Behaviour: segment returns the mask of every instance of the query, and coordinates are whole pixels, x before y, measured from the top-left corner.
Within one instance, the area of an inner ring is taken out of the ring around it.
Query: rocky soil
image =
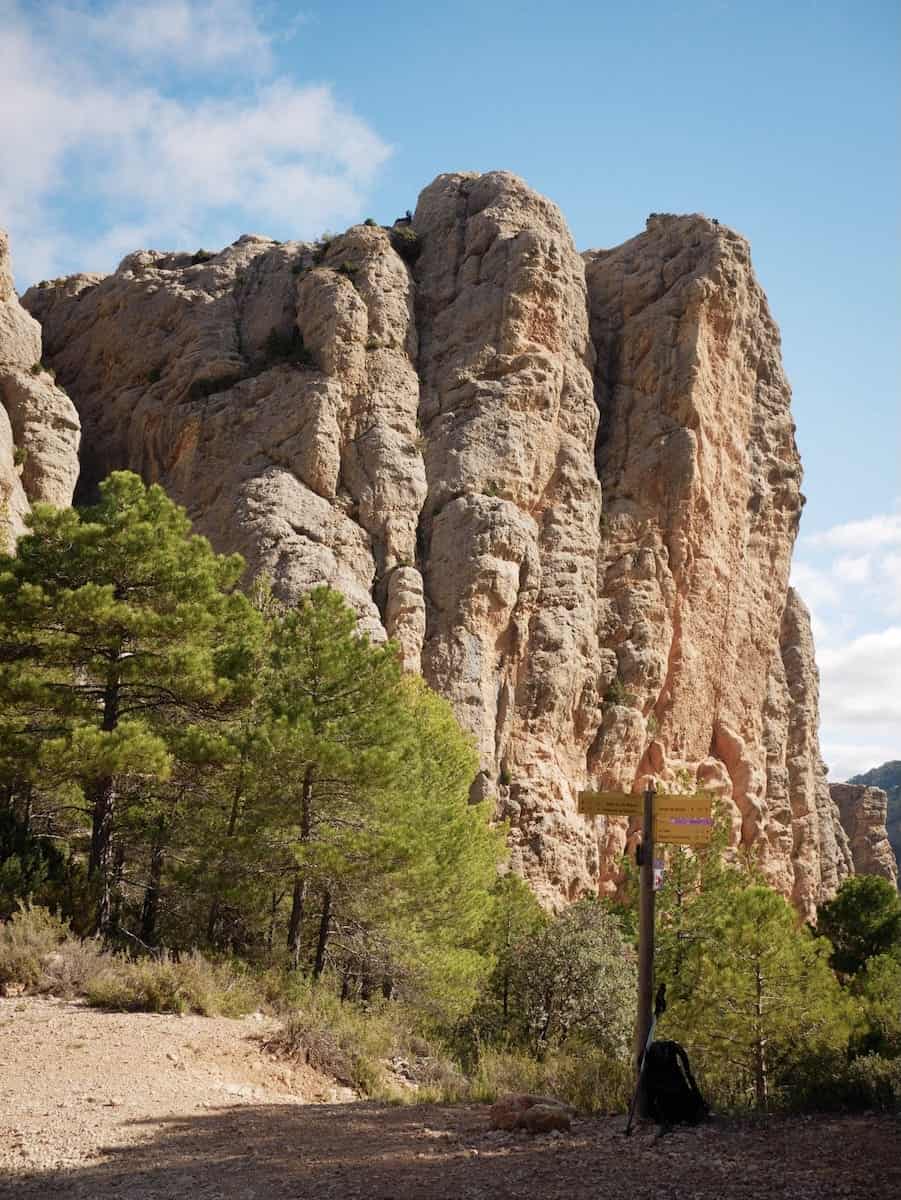
[[[891,1117],[792,1118],[739,1122],[715,1119],[699,1129],[674,1131],[662,1137],[651,1127],[623,1139],[623,1117],[576,1120],[570,1133],[532,1137],[523,1133],[490,1132],[486,1106],[391,1106],[360,1102],[336,1103],[333,1085],[320,1077],[292,1072],[261,1054],[256,1040],[266,1022],[101,1013],[64,1002],[30,998],[0,1000],[0,1196],[14,1200],[292,1200],[586,1200],[885,1200],[901,1193],[901,1121]]]

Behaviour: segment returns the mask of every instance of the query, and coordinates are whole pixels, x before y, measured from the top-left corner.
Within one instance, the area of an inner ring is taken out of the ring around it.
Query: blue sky
[[[524,2],[434,4],[225,0],[0,0],[0,223],[10,228],[19,284],[77,269],[108,269],[136,246],[219,246],[248,231],[303,238],[371,215],[386,222],[413,205],[418,191],[442,170],[510,168],[561,205],[579,247],[614,245],[642,229],[648,211],[702,211],[744,232],[782,333],[809,499],[796,556],[796,581],[814,613],[823,681],[824,749],[836,779],[901,752],[901,512],[899,390],[901,140],[899,136],[899,5],[888,0],[686,0],[682,3]]]

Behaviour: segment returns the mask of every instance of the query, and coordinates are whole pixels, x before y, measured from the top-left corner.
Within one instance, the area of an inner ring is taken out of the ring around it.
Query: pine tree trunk
[[[763,981],[759,963],[755,970],[756,1003],[755,1008],[755,1091],[757,1107],[765,1110],[768,1102],[768,1089],[766,1055],[766,1041],[762,1025],[763,1003]]]
[[[156,935],[161,889],[161,882],[165,857],[166,825],[164,818],[160,816],[151,854],[149,876],[142,907],[141,924],[141,938],[148,945],[153,945]]]
[[[314,980],[318,980],[322,973],[324,966],[326,949],[330,930],[331,910],[331,892],[325,888],[323,895],[322,908],[317,946],[312,975]]]
[[[96,881],[98,888],[96,927],[98,932],[105,935],[109,932],[112,912],[112,835],[115,793],[113,777],[106,777],[96,782],[91,790],[92,812],[91,842],[88,866],[88,879]]]
[[[290,966],[292,970],[300,969],[302,929],[306,890],[306,877],[301,871],[295,871],[292,895],[292,905],[288,929],[288,948],[290,952]]]
[[[290,954],[290,967],[294,970],[299,969],[301,958],[302,927],[307,884],[306,876],[298,869],[295,873],[292,897],[292,906],[288,930],[288,947]],[[310,842],[312,815],[312,797],[314,769],[311,763],[305,772],[301,796],[300,844],[305,845]]]
[[[96,930],[105,937],[110,931],[112,916],[112,838],[115,803],[115,781],[111,775],[95,780],[89,791],[92,816],[91,842],[88,865],[88,879],[97,882],[99,891],[97,906]],[[119,681],[117,672],[111,670],[106,683],[101,729],[105,732],[111,732],[118,726],[119,700]]]
[[[226,857],[224,853],[220,865],[220,878],[216,882],[216,891],[211,902],[207,925],[207,940],[210,945],[215,945],[221,907],[221,892],[220,885],[221,873],[226,869]],[[229,819],[226,831],[226,839],[231,839],[235,835],[244,785],[244,759],[233,794]]]
[[[121,925],[122,899],[122,887],[125,858],[125,847],[120,843],[115,847],[114,862],[111,878],[110,890],[111,896],[110,932],[114,935],[120,931]]]

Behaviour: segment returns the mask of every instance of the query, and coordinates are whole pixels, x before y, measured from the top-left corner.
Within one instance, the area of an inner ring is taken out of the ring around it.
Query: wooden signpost
[[[640,869],[638,1007],[634,1042],[637,1088],[641,1088],[641,1063],[651,1027],[654,983],[654,847],[656,842],[696,847],[708,845],[712,826],[711,797],[703,792],[688,796],[657,794],[652,782],[641,795],[619,792],[581,791],[578,798],[578,811],[585,816],[642,816],[642,842],[637,848],[636,857]],[[639,1116],[647,1116],[646,1099],[642,1088],[637,1096]]]

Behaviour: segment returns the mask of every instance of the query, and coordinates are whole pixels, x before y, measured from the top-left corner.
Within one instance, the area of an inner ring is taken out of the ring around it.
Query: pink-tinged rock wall
[[[113,467],[127,466],[163,483],[219,548],[240,551],[288,598],[321,581],[342,589],[372,636],[396,638],[406,663],[446,696],[477,742],[483,766],[472,794],[491,797],[510,824],[514,864],[551,904],[615,885],[627,822],[583,819],[576,813],[576,793],[586,785],[635,788],[648,773],[672,791],[704,786],[718,793],[732,818],[734,843],[759,845],[766,873],[807,915],[845,870],[839,823],[817,766],[815,665],[786,585],[801,506],[800,470],[776,330],[741,236],[702,217],[651,217],[646,232],[615,250],[577,254],[560,211],[514,175],[443,175],[423,191],[410,229],[356,226],[322,248],[246,236],[210,259],[147,251],[130,254],[111,277],[81,276],[28,292],[26,303],[43,324],[47,353],[78,406],[85,431],[85,488]]]

